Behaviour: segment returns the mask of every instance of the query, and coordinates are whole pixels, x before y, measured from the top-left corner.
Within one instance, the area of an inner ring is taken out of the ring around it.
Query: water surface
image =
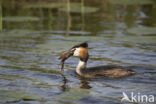
[[[92,104],[96,103],[101,104],[121,104],[122,92],[129,94],[132,92],[156,96],[156,27],[156,4],[154,0],[144,0],[142,3],[137,0],[124,0],[126,1],[120,0],[109,0],[87,1],[79,0],[70,2],[58,0],[58,2],[50,1],[46,0],[37,2],[33,1],[28,1],[4,0],[0,8],[1,13],[0,38],[0,102],[5,104],[86,104]],[[71,58],[65,62],[65,70],[62,74],[60,67],[60,62],[58,58],[61,52],[70,48],[74,45],[88,40],[90,58],[88,62],[88,66],[105,65],[119,65],[129,67],[134,70],[138,74],[129,77],[118,79],[103,78],[95,79],[85,79],[81,78],[75,74],[75,68],[78,62],[78,58]]]

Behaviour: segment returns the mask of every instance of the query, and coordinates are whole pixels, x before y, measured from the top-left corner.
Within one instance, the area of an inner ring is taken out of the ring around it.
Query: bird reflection
[[[89,82],[89,79],[81,77],[82,76],[77,75],[77,77],[80,81],[80,88],[88,89],[92,88],[89,84],[88,80]]]
[[[60,87],[61,87],[61,91],[63,91],[64,92],[69,90],[69,88],[67,84],[68,81],[66,77],[62,74],[61,73],[63,80],[62,79],[63,83]]]
[[[81,83],[80,88],[88,89],[92,88],[88,83],[87,81],[83,80],[81,80]]]
[[[79,87],[84,89],[88,89],[92,88],[89,84],[88,79],[80,77],[78,74],[76,77],[79,81],[80,79],[80,86]],[[67,91],[70,89],[67,83],[68,83],[68,80],[65,75],[61,74],[62,76],[62,80],[63,84],[59,87],[61,87],[61,91],[64,91],[62,92]]]

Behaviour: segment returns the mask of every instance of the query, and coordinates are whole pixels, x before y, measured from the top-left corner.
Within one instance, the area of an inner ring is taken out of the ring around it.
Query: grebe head
[[[73,54],[73,56],[79,57],[81,61],[87,62],[88,58],[89,57],[87,48],[81,47],[77,47],[79,48],[75,48],[75,50]]]
[[[74,56],[79,57],[81,61],[86,62],[87,62],[89,56],[88,53],[87,46],[88,48],[88,44],[89,43],[85,42],[74,46],[70,49],[67,51],[63,52],[59,58],[60,60],[61,58],[63,62],[64,61],[70,57],[70,56]]]
[[[72,49],[74,49],[73,57],[74,56],[79,57],[81,61],[87,62],[89,56],[87,48],[88,46],[87,42],[83,42],[85,43],[82,43],[73,47]]]

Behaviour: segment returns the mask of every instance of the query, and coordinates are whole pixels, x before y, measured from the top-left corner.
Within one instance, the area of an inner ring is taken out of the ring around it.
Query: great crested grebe
[[[62,65],[64,65],[64,61],[70,57],[71,56],[75,56],[80,58],[80,60],[76,68],[76,73],[81,76],[83,77],[90,78],[101,76],[114,78],[118,78],[123,77],[134,74],[135,72],[131,70],[127,69],[124,68],[120,66],[116,66],[108,65],[102,66],[90,67],[88,68],[86,67],[89,56],[87,48],[88,48],[88,44],[89,43],[86,42],[82,43],[73,47],[67,51],[61,54],[60,58],[58,59],[61,59]],[[62,67],[63,69],[63,66]]]

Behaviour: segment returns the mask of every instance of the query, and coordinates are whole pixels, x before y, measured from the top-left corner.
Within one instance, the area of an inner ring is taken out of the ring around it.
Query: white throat
[[[86,67],[86,62],[80,60],[77,66],[76,71],[79,75],[82,75],[81,68],[83,71]]]

